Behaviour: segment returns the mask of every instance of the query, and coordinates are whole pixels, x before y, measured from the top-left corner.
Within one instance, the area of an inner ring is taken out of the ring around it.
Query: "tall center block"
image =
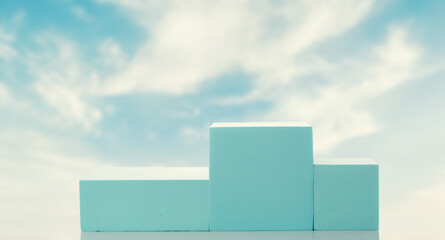
[[[210,231],[217,231],[282,230],[313,230],[313,148],[312,127],[306,124],[298,123],[215,123],[210,128]]]
[[[208,168],[111,168],[105,170],[101,170],[92,177],[87,177],[79,182],[80,200],[81,230],[85,232],[97,232],[154,231],[209,231],[209,201]]]

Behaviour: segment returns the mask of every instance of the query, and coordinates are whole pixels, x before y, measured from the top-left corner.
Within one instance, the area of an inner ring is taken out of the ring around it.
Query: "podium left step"
[[[114,232],[137,231],[209,231],[209,193],[208,168],[139,168],[109,168],[100,170],[96,173],[79,181],[80,208],[81,230],[85,232]]]

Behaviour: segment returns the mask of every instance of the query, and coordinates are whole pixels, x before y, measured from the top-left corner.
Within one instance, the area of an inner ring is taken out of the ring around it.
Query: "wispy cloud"
[[[135,92],[158,92],[177,95],[199,92],[202,85],[220,75],[240,70],[253,76],[253,87],[247,94],[234,98],[224,96],[212,103],[219,105],[232,106],[258,101],[268,101],[275,107],[265,112],[258,112],[245,120],[303,120],[311,122],[315,126],[316,152],[326,152],[343,141],[375,132],[382,126],[366,108],[366,103],[377,96],[393,89],[410,80],[424,76],[435,70],[420,63],[423,51],[419,44],[411,41],[407,26],[394,26],[389,29],[387,39],[383,42],[369,46],[371,52],[356,56],[342,56],[334,62],[313,49],[318,45],[325,43],[355,27],[372,12],[373,1],[346,1],[319,2],[285,1],[275,4],[268,1],[241,1],[194,2],[168,1],[163,3],[148,1],[110,1],[127,9],[138,23],[145,28],[150,36],[135,56],[125,64],[122,70],[104,82],[99,94],[112,95],[127,94]],[[311,78],[321,80],[319,85],[316,81],[307,81]],[[157,15],[142,14],[156,11]]]
[[[9,24],[0,24],[0,60],[10,61],[15,58],[16,58],[18,54],[15,44],[16,40],[16,32],[24,20],[26,16],[26,12],[22,9],[21,9],[16,12],[13,15],[9,20],[8,18]]]
[[[17,98],[8,86],[0,82],[0,108],[8,109],[14,111],[23,111],[27,110],[30,104],[27,100],[22,100]]]
[[[86,22],[90,22],[92,21],[92,17],[87,13],[85,9],[80,6],[75,5],[70,8],[72,14],[79,19]]]
[[[150,37],[121,73],[107,80],[103,89],[103,94],[120,94],[138,91],[146,91],[179,94],[197,91],[202,83],[225,73],[239,69],[259,77],[255,80],[262,85],[290,81],[298,68],[295,68],[294,57],[314,45],[337,35],[354,26],[370,12],[373,1],[327,1],[323,4],[301,1],[284,1],[278,4],[274,4],[268,1],[218,1],[214,2],[198,1],[189,2],[171,1],[162,3],[154,2],[127,1],[124,3],[119,1],[115,3],[126,7],[140,24],[145,27]],[[149,14],[156,11],[155,15]]]
[[[259,101],[267,101],[275,105],[274,109],[265,113],[259,113],[247,120],[302,120],[311,121],[317,128],[317,136],[320,140],[316,147],[320,151],[327,150],[344,140],[374,132],[379,127],[370,113],[358,107],[367,97],[360,95],[381,88],[386,87],[381,75],[402,73],[404,69],[395,73],[388,64],[399,64],[388,59],[381,53],[380,59],[355,66],[349,63],[328,62],[323,56],[315,55],[312,50],[318,44],[322,44],[354,27],[367,17],[372,11],[373,1],[326,1],[322,4],[304,1],[284,1],[277,4],[267,1],[239,1],[193,2],[169,1],[161,3],[154,1],[100,1],[114,3],[127,9],[136,22],[145,28],[149,37],[134,57],[126,63],[120,72],[104,81],[98,94],[111,95],[129,94],[135,92],[157,92],[176,95],[191,93],[199,93],[203,84],[219,76],[236,71],[242,71],[253,77],[254,87],[247,94],[236,98],[223,97],[212,103],[219,105],[236,105]],[[308,95],[297,85],[308,80],[303,77],[312,75],[324,79],[330,84],[323,86],[312,85],[316,88],[316,95]],[[408,54],[417,54],[416,50],[406,49],[403,44],[401,49],[395,49],[399,46],[387,46],[393,51],[401,51]],[[360,89],[365,82],[373,82],[373,90]],[[368,71],[367,80],[363,79],[361,71]],[[398,43],[403,43],[404,39],[393,39]],[[406,61],[414,61],[411,56],[407,56]],[[372,64],[377,69],[370,69],[367,64]],[[388,53],[394,58],[399,53]],[[327,72],[336,74],[328,76]]]
[[[0,83],[0,105],[5,106],[5,105],[9,105],[9,103],[13,101],[10,93],[6,86],[4,84]]]
[[[55,32],[45,32],[35,37],[36,49],[26,51],[28,71],[33,79],[33,88],[45,103],[57,113],[52,120],[69,126],[78,125],[86,132],[99,132],[96,126],[104,117],[106,111],[100,103],[109,95],[121,95],[139,92],[158,92],[177,96],[193,93],[199,96],[204,84],[222,75],[241,70],[250,76],[253,84],[246,94],[234,98],[226,96],[207,100],[209,105],[220,106],[243,105],[258,101],[269,102],[272,108],[254,112],[242,120],[261,121],[305,120],[314,124],[317,152],[328,151],[343,141],[375,132],[382,126],[365,107],[368,101],[409,81],[429,74],[435,70],[419,63],[423,54],[422,46],[410,39],[408,28],[404,26],[391,26],[386,40],[380,43],[368,45],[369,51],[357,56],[342,55],[333,61],[315,50],[316,46],[323,44],[355,27],[372,12],[373,1],[346,1],[327,1],[322,4],[303,1],[285,1],[278,3],[266,1],[235,1],[197,2],[167,1],[162,3],[155,1],[105,1],[124,7],[134,20],[143,27],[149,37],[137,50],[134,56],[127,54],[113,38],[105,38],[98,46],[96,57],[88,58],[80,53],[75,42]]]
[[[99,52],[97,60],[97,64],[105,69],[114,73],[122,70],[122,69],[127,62],[127,55],[122,49],[119,43],[111,38],[106,38],[99,44],[98,48]]]
[[[0,59],[6,60],[10,60],[16,56],[17,52],[13,46],[13,45],[15,38],[11,33],[7,33],[3,26],[1,24],[0,27]]]
[[[71,125],[74,124],[80,124],[85,131],[92,131],[96,123],[102,119],[102,111],[92,104],[92,97],[90,93],[90,88],[95,82],[96,76],[93,71],[79,54],[75,44],[69,40],[55,33],[47,32],[34,37],[39,49],[27,52],[27,64],[29,73],[34,80],[33,84],[36,93],[52,108],[57,112],[55,120],[63,124]]]
[[[321,85],[314,84],[312,91],[303,92],[299,91],[299,85],[287,84],[278,89],[274,86],[265,89],[261,88],[257,89],[258,93],[253,92],[254,96],[268,96],[274,103],[275,107],[264,117],[268,120],[293,119],[304,119],[314,124],[315,134],[315,147],[318,153],[329,150],[340,142],[356,137],[372,133],[379,129],[381,125],[366,107],[366,103],[376,97],[395,88],[408,81],[421,78],[437,70],[421,63],[423,51],[417,43],[411,41],[406,27],[390,27],[387,39],[382,43],[370,48],[370,53],[354,59],[338,59],[334,62],[327,61],[323,64],[317,64],[305,63],[314,66],[322,66],[305,73],[312,77],[323,80]]]

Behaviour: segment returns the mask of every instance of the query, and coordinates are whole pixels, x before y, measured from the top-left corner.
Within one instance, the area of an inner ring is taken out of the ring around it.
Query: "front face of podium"
[[[379,167],[377,163],[368,159],[354,159],[350,160],[344,159],[328,159],[323,161],[315,161],[314,166],[314,226],[315,230],[378,230],[379,220]]]
[[[308,126],[263,126],[241,127],[232,126],[230,127],[211,127],[210,132],[210,230],[215,231],[272,230],[313,230],[313,163],[312,128]]]
[[[98,181],[92,180],[85,181],[80,181],[80,199],[81,227],[82,231],[91,232],[99,231],[104,232],[149,231],[209,231],[208,220],[209,211],[208,206],[208,180],[102,180]]]

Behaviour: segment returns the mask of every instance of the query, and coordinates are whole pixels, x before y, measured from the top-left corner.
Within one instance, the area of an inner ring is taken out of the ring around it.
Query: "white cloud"
[[[0,41],[9,42],[13,42],[15,39],[13,35],[11,34],[6,33],[6,32],[3,26],[0,25]]]
[[[12,97],[9,91],[5,85],[1,83],[0,84],[0,105],[7,105],[12,101]]]
[[[100,110],[89,105],[89,103],[83,98],[86,98],[81,88],[77,87],[74,89],[69,86],[55,82],[51,80],[41,80],[35,83],[35,90],[41,95],[48,105],[56,109],[65,122],[72,123],[80,123],[87,131],[91,130],[95,123],[101,119],[102,115]]]
[[[320,65],[324,68],[314,75],[325,80],[322,85],[315,85],[314,91],[305,93],[298,92],[298,86],[287,84],[280,87],[285,89],[258,88],[254,92],[254,97],[267,95],[276,106],[263,117],[267,120],[292,119],[304,119],[314,124],[314,146],[317,153],[329,150],[340,142],[356,137],[372,133],[381,127],[380,123],[376,120],[371,112],[365,108],[367,101],[393,89],[410,80],[417,79],[431,72],[420,62],[423,52],[417,44],[410,42],[407,31],[404,27],[391,27],[386,41],[374,47],[370,56],[361,56],[357,59],[339,59],[335,62]],[[273,94],[266,94],[270,90],[275,90]]]
[[[24,20],[26,16],[26,12],[23,10],[19,10],[12,16],[8,24],[0,25],[0,60],[2,59],[6,61],[10,61],[18,56],[18,51],[14,45],[16,40],[16,34],[17,30],[20,26]]]
[[[26,111],[30,105],[28,101],[26,100],[18,99],[18,97],[14,95],[14,94],[8,86],[0,82],[0,107],[13,109],[15,110]]]
[[[108,70],[115,72],[121,70],[121,69],[127,61],[127,57],[125,53],[123,51],[119,43],[114,40],[110,38],[107,38],[100,43],[99,48],[98,46],[99,50],[98,64],[102,66]]]
[[[83,59],[79,54],[75,44],[59,35],[52,33],[44,33],[35,37],[35,41],[39,44],[39,49],[27,53],[27,63],[29,72],[34,81],[34,89],[48,105],[57,111],[57,121],[67,125],[80,124],[86,132],[94,130],[95,124],[102,119],[102,111],[97,107],[92,104],[93,98],[90,91],[91,87],[95,83],[97,76],[94,72],[87,64],[82,61]]]
[[[90,22],[92,19],[92,18],[85,10],[85,9],[79,6],[72,6],[70,9],[71,13],[76,17],[81,20],[86,22]]]
[[[138,23],[145,27],[150,37],[130,62],[125,70],[116,76],[108,79],[102,94],[119,94],[137,91],[148,91],[178,94],[197,91],[202,82],[239,68],[247,72],[258,76],[258,84],[267,85],[289,81],[298,69],[294,63],[295,56],[314,45],[337,35],[354,26],[368,14],[372,5],[372,1],[327,1],[323,3],[306,1],[285,1],[275,4],[268,1],[167,1],[162,3],[155,1],[110,1],[128,8]]]
[[[17,53],[16,49],[13,46],[13,45],[15,38],[16,37],[11,34],[6,32],[6,31],[2,25],[0,25],[0,59],[6,60],[10,60],[16,57]]]
[[[123,71],[106,81],[100,94],[122,94],[140,91],[159,92],[171,94],[182,94],[198,91],[203,82],[239,68],[254,77],[254,89],[242,97],[220,99],[212,104],[230,105],[258,101],[271,102],[275,107],[269,112],[256,114],[246,119],[255,121],[266,120],[304,120],[314,124],[317,152],[327,151],[342,141],[372,133],[380,129],[381,125],[365,107],[367,101],[408,81],[427,74],[432,71],[419,63],[423,53],[419,45],[410,42],[406,27],[391,27],[386,41],[372,48],[370,54],[351,58],[346,57],[333,62],[314,52],[312,47],[338,36],[355,26],[372,12],[373,1],[327,1],[321,2],[301,1],[284,1],[277,3],[266,1],[186,1],[124,1],[101,1],[111,2],[128,9],[135,20],[146,29],[150,37]],[[308,78],[323,79],[323,84],[312,83]],[[310,87],[301,88],[303,82]]]
[[[189,126],[184,126],[180,131],[181,135],[186,138],[194,139],[199,138],[203,138],[206,136],[207,130],[206,128],[203,132],[203,130],[194,128]]]
[[[26,11],[22,9],[19,9],[12,18],[12,25],[17,28],[23,23],[26,18]]]

